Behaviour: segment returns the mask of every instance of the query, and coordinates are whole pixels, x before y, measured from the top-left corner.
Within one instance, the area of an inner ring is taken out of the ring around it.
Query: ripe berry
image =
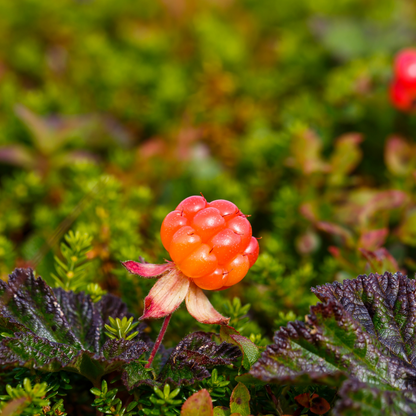
[[[411,87],[416,87],[416,49],[409,49],[411,48],[403,50],[396,55],[394,66],[395,76],[398,81],[406,86]]]
[[[396,80],[394,80],[390,87],[390,97],[393,104],[397,109],[404,111],[411,111],[415,108],[416,98],[416,92],[411,90],[404,84]]]
[[[390,99],[395,107],[403,111],[413,111],[416,107],[416,49],[406,49],[397,54],[394,64],[394,78],[390,87]]]
[[[218,290],[232,286],[242,280],[257,259],[259,252],[259,247],[257,239],[253,237],[250,223],[234,203],[224,200],[218,200],[208,203],[202,196],[191,196],[180,203],[175,210],[167,215],[162,224],[161,231],[162,242],[177,267],[198,286],[203,289]]]

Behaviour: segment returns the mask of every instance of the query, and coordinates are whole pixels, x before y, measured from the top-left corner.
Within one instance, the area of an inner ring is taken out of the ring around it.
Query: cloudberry
[[[218,200],[208,203],[203,196],[191,196],[182,201],[175,210],[167,215],[162,224],[161,231],[162,243],[178,268],[186,276],[192,279],[194,283],[202,289],[219,290],[227,288],[241,281],[256,261],[259,253],[259,246],[256,238],[252,237],[252,231],[251,226],[245,215],[239,210],[235,204],[225,200]]]
[[[416,91],[409,90],[407,86],[400,82],[396,80],[394,80],[390,87],[390,97],[393,104],[397,109],[404,111],[411,111],[414,107],[416,100]]]
[[[392,102],[395,107],[403,111],[412,111],[415,109],[416,99],[416,49],[405,49],[396,55],[394,65],[394,78],[390,87],[390,97]]]
[[[409,49],[411,48],[403,50],[397,54],[395,59],[394,68],[395,76],[399,82],[407,86],[412,87],[416,87],[416,49]]]

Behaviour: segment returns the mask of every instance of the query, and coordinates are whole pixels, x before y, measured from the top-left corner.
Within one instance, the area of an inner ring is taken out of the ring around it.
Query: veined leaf
[[[273,345],[269,346],[260,359],[253,367],[250,373],[263,381],[280,383],[317,381],[332,384],[339,384],[342,378],[350,378],[366,384],[370,389],[375,388],[381,391],[402,392],[396,395],[397,399],[416,400],[416,303],[415,299],[416,283],[399,273],[393,275],[387,272],[383,275],[374,274],[360,276],[356,279],[327,285],[312,290],[324,303],[311,307],[311,312],[305,322],[296,321],[276,332]]]
[[[360,416],[407,416],[416,414],[416,404],[411,400],[405,397],[402,392],[381,391],[378,389],[369,386],[356,380],[347,380],[340,389],[339,393],[340,399],[337,401],[333,412],[335,416],[357,416],[357,409]]]
[[[238,413],[242,416],[250,416],[250,394],[246,386],[242,383],[238,383],[234,389],[231,396],[230,403],[230,408],[232,413]]]
[[[228,342],[239,347],[242,352],[243,356],[243,361],[242,363],[245,369],[249,370],[254,363],[256,362],[260,355],[258,347],[251,341],[247,338],[243,336],[237,331],[233,328],[227,325],[223,325],[220,329],[220,337],[222,341]]]
[[[203,332],[196,332],[187,336],[176,346],[162,370],[157,380],[173,384],[192,384],[196,381],[202,380],[211,376],[207,369],[222,365],[229,365],[242,355],[239,348],[226,342],[217,345],[211,338],[212,334]]]
[[[7,367],[19,366],[47,371],[58,371],[63,369],[81,374],[95,383],[105,374],[121,368],[124,365],[135,361],[149,348],[142,340],[129,341],[107,338],[104,334],[104,326],[110,316],[121,318],[127,315],[127,308],[116,296],[106,295],[97,303],[93,303],[90,297],[82,293],[67,292],[61,289],[52,290],[41,278],[35,278],[31,269],[17,269],[9,277],[9,283],[0,281],[0,331],[13,335],[0,341],[0,365]]]
[[[173,385],[189,385],[206,378],[210,377],[210,373],[208,369],[221,365],[227,365],[232,363],[238,359],[241,355],[239,348],[226,342],[217,345],[212,339],[213,334],[202,332],[196,332],[190,334],[180,341],[178,345],[174,348],[169,357],[162,360],[162,368],[156,379],[152,379],[152,374],[150,369],[145,369],[142,363],[134,362],[125,366],[122,378],[124,384],[130,390],[143,384],[154,386],[161,386],[166,383]]]

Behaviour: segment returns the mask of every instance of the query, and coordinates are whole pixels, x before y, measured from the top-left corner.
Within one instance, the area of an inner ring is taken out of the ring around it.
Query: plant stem
[[[145,368],[150,368],[150,367],[157,352],[159,348],[164,336],[170,321],[172,314],[165,316],[165,318],[163,324],[152,350],[147,365],[146,363]]]
[[[271,397],[276,409],[280,416],[281,414],[282,416],[283,412],[281,408],[279,399],[274,395],[270,386],[271,385],[266,385],[265,387],[267,392],[270,396]]]

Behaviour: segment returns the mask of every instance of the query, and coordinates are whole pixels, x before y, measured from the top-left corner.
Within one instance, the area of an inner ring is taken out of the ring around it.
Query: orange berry
[[[174,211],[169,213],[165,218],[162,224],[161,231],[161,237],[162,243],[165,249],[169,251],[169,247],[173,236],[179,229],[187,225],[188,225],[188,219],[183,215],[181,215],[181,211]]]
[[[200,278],[194,280],[194,283],[201,288],[207,290],[216,290],[224,286],[224,282],[228,279],[228,273],[223,267],[219,267],[212,273],[204,276]]]
[[[249,244],[246,248],[243,253],[249,260],[249,267],[251,268],[257,260],[259,253],[259,247],[258,240],[254,237],[252,237]]]
[[[221,215],[219,210],[213,207],[209,207],[200,211],[194,216],[192,224],[195,230],[201,238],[203,242],[207,241],[216,234],[222,230],[226,227],[226,223],[224,219]]]
[[[223,216],[227,222],[229,220],[241,213],[236,205],[229,201],[225,200],[215,200],[208,204],[209,207],[213,207],[219,210],[222,217]]]
[[[250,267],[249,261],[248,257],[243,255],[239,254],[229,263],[228,263],[226,267],[228,272],[228,279],[224,282],[226,286],[231,286],[237,283],[243,279],[247,273]]]
[[[200,196],[191,196],[182,201],[177,207],[176,210],[181,212],[189,219],[187,220],[192,219],[195,214],[206,207],[207,206],[207,202],[204,197]]]
[[[224,264],[232,260],[243,249],[241,236],[237,234],[232,230],[227,228],[218,233],[211,239],[209,243],[213,248],[213,252],[216,256],[219,264]]]
[[[197,235],[192,227],[188,226],[184,226],[177,231],[174,235],[170,244],[169,248],[169,252],[173,261],[178,265],[198,248],[200,247],[202,243],[201,238]]]
[[[227,222],[227,228],[229,228],[235,232],[237,234],[241,236],[242,242],[243,247],[247,247],[247,246],[250,242],[250,240],[252,236],[252,231],[251,226],[249,222],[246,218],[245,216],[241,215],[234,218]]]
[[[218,200],[208,203],[202,196],[191,196],[180,203],[175,211],[168,214],[162,224],[161,231],[162,242],[176,265],[185,275],[194,280],[195,284],[203,289],[212,290],[222,290],[239,282],[247,273],[249,269],[256,261],[259,253],[259,247],[257,239],[253,237],[250,223],[234,203],[224,200]]]
[[[181,271],[187,276],[193,278],[198,278],[211,273],[215,270],[218,264],[217,260],[214,254],[211,253],[211,247],[206,244],[202,244],[178,265]]]

